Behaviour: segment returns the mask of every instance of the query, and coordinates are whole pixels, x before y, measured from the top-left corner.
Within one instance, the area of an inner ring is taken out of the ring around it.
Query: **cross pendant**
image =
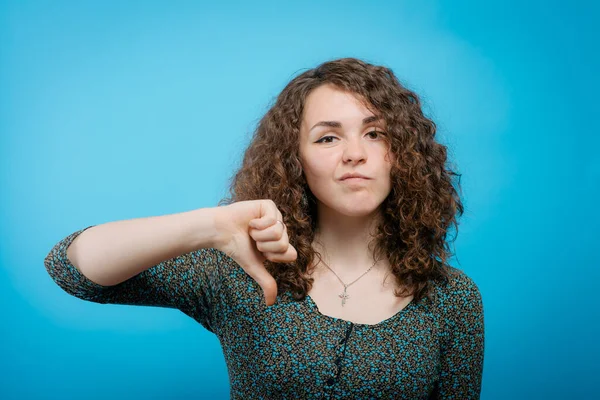
[[[338,297],[342,298],[342,305],[343,307],[345,303],[347,298],[349,298],[349,295],[346,294],[346,287],[344,287],[344,291],[342,295],[341,293]]]

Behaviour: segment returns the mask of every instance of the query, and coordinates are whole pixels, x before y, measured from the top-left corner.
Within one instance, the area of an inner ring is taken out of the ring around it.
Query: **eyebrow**
[[[321,126],[333,128],[338,128],[343,127],[341,123],[337,121],[320,121],[315,124],[309,131],[309,132],[313,130],[315,128],[319,126]],[[382,118],[379,116],[374,115],[364,118],[362,122],[364,126],[365,125],[379,120]]]

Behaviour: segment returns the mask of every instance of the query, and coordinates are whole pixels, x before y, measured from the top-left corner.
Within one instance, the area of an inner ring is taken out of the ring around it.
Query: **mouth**
[[[367,180],[370,179],[370,178],[359,173],[346,173],[348,174],[344,174],[340,179],[342,181],[344,181],[350,179],[354,179],[358,178]]]
[[[356,177],[349,177],[351,178],[346,178],[341,180],[341,182],[348,183],[360,183],[365,182],[369,180],[368,178]]]

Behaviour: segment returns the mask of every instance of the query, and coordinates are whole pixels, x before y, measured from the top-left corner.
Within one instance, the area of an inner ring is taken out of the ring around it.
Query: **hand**
[[[290,244],[283,218],[275,203],[269,199],[236,202],[219,208],[215,221],[221,239],[215,247],[222,251],[238,263],[262,288],[267,306],[274,304],[277,296],[277,284],[274,278],[267,270],[263,264],[265,260],[284,263],[293,262],[297,257],[297,250]]]

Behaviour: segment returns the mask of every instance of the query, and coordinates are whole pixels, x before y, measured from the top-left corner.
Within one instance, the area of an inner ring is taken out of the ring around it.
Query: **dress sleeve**
[[[217,249],[203,248],[162,262],[125,281],[113,286],[102,286],[85,277],[71,262],[67,256],[67,249],[76,237],[84,231],[94,226],[92,225],[71,234],[54,245],[44,261],[45,267],[51,278],[66,292],[81,299],[97,303],[163,307],[178,309],[200,323],[212,333],[216,333],[216,304],[221,284],[221,254]]]
[[[484,318],[482,298],[478,288],[474,281],[461,271],[455,269],[456,275],[450,282],[449,289],[442,298],[442,305],[445,329],[441,342],[441,370],[437,396],[438,399],[457,399],[464,400],[480,398],[484,356]]]

